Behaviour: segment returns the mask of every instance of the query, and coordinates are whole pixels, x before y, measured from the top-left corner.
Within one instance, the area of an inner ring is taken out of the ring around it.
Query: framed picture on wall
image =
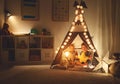
[[[69,0],[52,0],[52,20],[55,21],[69,21]]]
[[[22,20],[38,20],[39,18],[39,0],[21,0],[21,10]]]

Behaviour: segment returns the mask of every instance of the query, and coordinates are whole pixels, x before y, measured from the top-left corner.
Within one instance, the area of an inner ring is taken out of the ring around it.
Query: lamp
[[[10,17],[12,14],[9,12],[11,11],[5,10],[5,15],[6,17]]]
[[[5,19],[5,23],[6,23],[8,16],[9,18],[12,14],[11,15],[10,11],[6,10],[4,10],[4,12],[5,16],[4,14]]]
[[[81,0],[80,5],[81,6],[83,6],[83,8],[87,8],[86,4],[84,0]]]

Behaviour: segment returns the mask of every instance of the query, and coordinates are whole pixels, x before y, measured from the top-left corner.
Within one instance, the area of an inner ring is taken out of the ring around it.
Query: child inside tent
[[[70,46],[66,49],[63,51],[62,59],[62,63],[65,63],[63,65],[69,66],[70,65],[74,65],[74,61],[76,56],[78,55],[76,51],[75,50],[74,44],[70,44]]]
[[[92,55],[90,51],[89,52],[87,47],[83,42],[81,45],[81,50],[82,50],[79,56],[78,55],[79,62],[76,63],[82,65],[87,65],[91,64],[92,56],[90,55]]]

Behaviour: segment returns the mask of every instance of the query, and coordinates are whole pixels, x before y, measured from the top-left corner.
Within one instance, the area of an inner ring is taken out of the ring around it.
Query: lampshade
[[[8,17],[12,15],[10,12],[11,11],[5,10],[5,16],[7,16]]]

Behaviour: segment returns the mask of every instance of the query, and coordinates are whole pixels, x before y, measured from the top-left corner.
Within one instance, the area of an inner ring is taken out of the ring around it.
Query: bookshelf
[[[19,36],[2,36],[0,37],[1,47],[1,51],[0,49],[1,55],[1,60],[3,64],[10,64],[8,63],[17,64],[51,64],[52,61],[54,56],[54,38],[53,36],[41,35],[23,35]]]

